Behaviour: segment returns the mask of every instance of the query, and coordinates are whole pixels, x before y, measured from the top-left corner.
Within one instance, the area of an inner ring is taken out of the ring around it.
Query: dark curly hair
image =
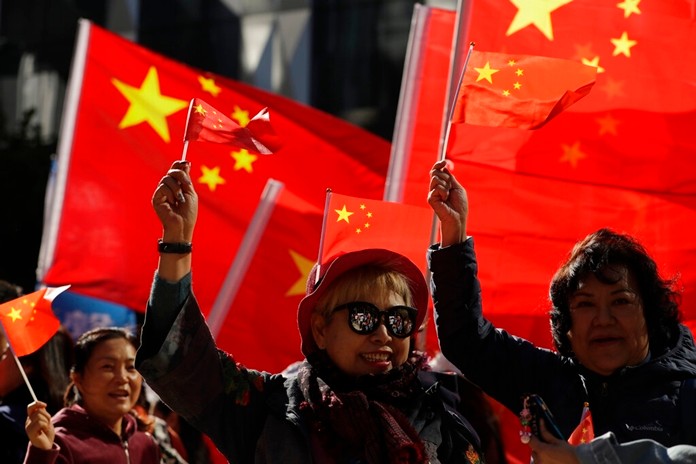
[[[550,316],[552,334],[555,346],[561,355],[573,356],[569,338],[567,334],[571,327],[570,300],[582,280],[592,273],[601,282],[611,284],[617,281],[616,273],[611,271],[613,266],[625,266],[636,280],[643,307],[651,350],[658,353],[670,346],[671,340],[678,335],[678,327],[681,316],[679,310],[680,296],[675,289],[676,279],[664,279],[660,276],[655,262],[640,243],[631,236],[619,233],[607,228],[602,228],[586,237],[575,245],[566,261],[556,272],[551,282],[549,294],[552,305]]]

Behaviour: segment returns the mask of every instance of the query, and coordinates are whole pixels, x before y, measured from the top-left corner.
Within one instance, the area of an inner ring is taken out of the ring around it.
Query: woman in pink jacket
[[[34,402],[28,406],[28,417],[25,429],[30,441],[25,463],[62,463],[155,464],[160,462],[160,451],[151,435],[140,431],[135,417],[130,414],[141,392],[142,378],[134,367],[137,339],[130,333],[120,328],[98,328],[85,333],[78,340],[75,347],[75,363],[71,370],[71,383],[66,391],[65,402],[66,406],[52,418],[46,410],[46,403]]]

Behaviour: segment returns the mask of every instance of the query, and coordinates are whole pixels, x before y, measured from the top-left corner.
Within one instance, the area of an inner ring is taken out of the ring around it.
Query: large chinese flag
[[[171,164],[181,157],[187,112],[191,98],[201,98],[244,128],[263,107],[269,107],[273,128],[284,147],[276,154],[265,156],[224,144],[190,142],[187,158],[192,164],[192,177],[200,198],[200,213],[195,235],[194,276],[196,293],[205,312],[210,310],[268,178],[278,179],[305,201],[322,207],[327,186],[373,198],[381,198],[388,161],[389,144],[382,139],[321,112],[279,96],[177,63],[84,21],[81,23],[60,143],[57,173],[47,213],[48,217],[39,272],[44,283],[52,285],[72,283],[72,291],[140,309],[144,308],[157,259],[156,242],[162,230],[150,205],[152,192]]]
[[[474,40],[486,49],[571,59],[598,67],[597,81],[592,93],[561,114],[542,129],[534,132],[503,128],[485,128],[465,124],[453,126],[447,157],[452,160],[471,197],[470,233],[476,237],[487,312],[501,327],[527,327],[527,331],[514,333],[525,336],[538,327],[548,333],[545,313],[549,279],[574,242],[602,226],[635,235],[652,253],[666,277],[680,272],[684,293],[682,308],[686,321],[696,319],[696,271],[692,265],[696,250],[696,239],[690,232],[696,224],[696,141],[691,134],[696,120],[696,91],[692,77],[696,72],[696,28],[687,2],[613,3],[590,1],[503,3],[490,0],[478,0],[473,7],[467,40]],[[515,326],[504,320],[506,316],[531,323]],[[537,318],[530,318],[530,310],[536,310]]]
[[[689,2],[605,2],[600,0],[543,2],[477,0],[472,4],[468,32],[461,40],[475,42],[481,49],[507,53],[558,57],[598,66],[597,80],[592,92],[537,131],[452,124],[447,158],[453,161],[455,172],[467,190],[471,204],[469,232],[476,240],[485,314],[496,325],[543,346],[551,346],[548,321],[548,285],[553,274],[575,242],[597,228],[606,226],[635,235],[652,253],[666,277],[681,274],[684,319],[693,329],[696,316],[696,272],[692,264],[696,256],[696,238],[691,232],[696,224],[696,141],[689,133],[696,124],[696,88],[690,80],[696,72],[696,28]],[[404,201],[420,205],[428,186],[427,172],[437,158],[438,134],[432,123],[442,120],[446,90],[442,76],[424,72],[413,92],[422,96],[412,114],[418,130],[414,131]],[[427,44],[424,65],[431,69],[445,69],[449,62],[451,39],[456,19],[453,11],[430,15],[429,39],[440,41]],[[529,462],[529,449],[519,447],[519,424],[511,414],[504,413],[504,432],[511,462]]]
[[[605,225],[635,235],[652,252],[666,276],[680,273],[684,291],[682,309],[687,323],[695,319],[696,272],[690,264],[696,254],[696,239],[689,232],[696,223],[696,142],[688,131],[696,122],[696,90],[688,81],[696,66],[694,47],[681,46],[696,40],[696,31],[687,5],[652,4],[641,8],[599,2],[568,2],[544,14],[539,3],[502,4],[487,0],[479,0],[474,4],[467,38],[489,50],[562,57],[599,65],[594,91],[538,131],[452,124],[447,158],[453,161],[455,172],[467,188],[472,206],[468,231],[476,237],[486,314],[500,327],[516,327],[515,333],[550,347],[547,294],[550,277],[577,240]],[[437,154],[420,147],[435,147],[435,129],[415,131],[404,201],[420,205],[428,182],[427,172]],[[441,77],[425,73],[421,84],[413,90],[430,97],[420,99],[415,118],[423,124],[441,119],[446,90]],[[440,42],[428,46],[425,64],[442,69],[449,57],[442,47],[449,47],[455,20],[455,12],[441,12],[430,19],[437,22],[437,33],[430,36]],[[667,42],[659,31],[669,31],[676,40]],[[607,18],[588,29],[592,17]],[[679,62],[677,68],[665,66],[669,62]]]
[[[317,257],[323,214],[323,209],[300,198],[286,187],[281,191],[246,273],[217,337],[218,346],[232,353],[237,361],[249,367],[278,373],[294,362],[304,358],[300,350],[300,339],[297,327],[297,309],[300,301],[305,295],[307,278]]]

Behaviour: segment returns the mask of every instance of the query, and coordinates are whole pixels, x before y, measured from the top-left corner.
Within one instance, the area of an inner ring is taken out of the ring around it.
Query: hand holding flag
[[[273,154],[281,148],[282,144],[271,126],[268,109],[264,108],[243,127],[201,99],[195,98],[191,100],[184,137],[184,141],[201,141],[233,145],[239,148],[245,149],[251,153],[265,154]]]
[[[591,66],[565,59],[526,55],[515,55],[487,52],[472,51],[463,75],[451,122],[486,126],[509,127],[524,129],[538,129],[558,114],[588,94],[595,82],[597,70]]]

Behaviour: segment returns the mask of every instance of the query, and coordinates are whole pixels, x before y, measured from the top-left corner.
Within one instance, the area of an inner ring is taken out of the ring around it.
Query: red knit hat
[[[421,327],[427,311],[429,294],[427,284],[421,271],[413,262],[401,254],[385,249],[364,249],[364,250],[342,253],[331,258],[321,268],[315,264],[308,278],[306,295],[301,301],[298,308],[298,326],[301,337],[301,349],[303,354],[307,356],[318,349],[311,330],[311,317],[317,302],[325,293],[328,287],[339,277],[348,271],[366,265],[372,265],[389,264],[391,268],[405,276],[408,280],[413,299],[413,306],[417,309],[416,328]],[[320,269],[320,281],[315,285],[317,273]]]

